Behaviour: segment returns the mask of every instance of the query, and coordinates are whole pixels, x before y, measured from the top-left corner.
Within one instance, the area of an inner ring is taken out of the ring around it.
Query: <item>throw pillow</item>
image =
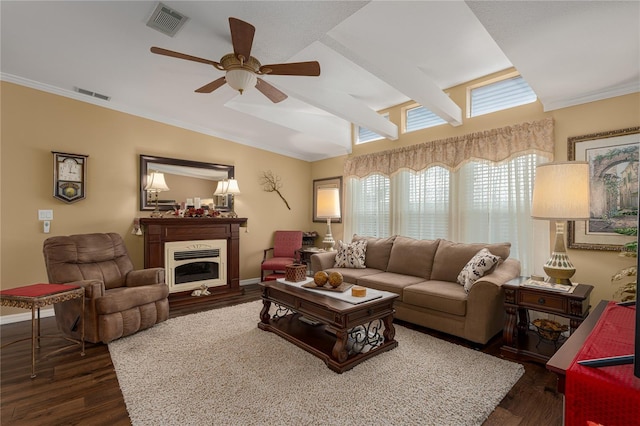
[[[474,255],[460,272],[457,278],[458,283],[464,286],[465,291],[468,293],[475,282],[482,277],[496,265],[497,265],[501,258],[492,254],[487,248],[484,248]]]
[[[367,240],[360,240],[350,243],[345,243],[341,241],[338,241],[338,251],[336,255],[334,267],[353,268],[361,269],[366,268],[365,263]]]

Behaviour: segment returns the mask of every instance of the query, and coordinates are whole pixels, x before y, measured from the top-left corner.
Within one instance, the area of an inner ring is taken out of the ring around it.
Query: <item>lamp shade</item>
[[[226,190],[225,180],[221,180],[223,181],[218,181],[217,184],[216,188],[214,192],[214,195],[224,195]]]
[[[228,181],[226,194],[227,193],[236,195],[240,194],[238,183],[236,179],[229,179]]]
[[[167,185],[164,178],[164,174],[159,172],[152,172],[147,178],[147,183],[143,190],[152,192],[156,192],[167,191],[170,189]]]
[[[242,94],[244,90],[255,86],[257,82],[257,77],[255,73],[244,69],[232,69],[227,71],[225,77],[226,82],[234,89],[239,91]]]
[[[229,179],[227,180],[219,181],[217,185],[215,192],[214,190],[214,195],[221,195],[232,194],[237,195],[241,193],[239,189],[238,183],[236,179]]]
[[[532,211],[531,216],[535,219],[586,220],[590,218],[589,197],[589,166],[587,162],[559,162],[543,164],[537,167],[533,191]]]
[[[319,218],[338,218],[341,216],[340,211],[340,205],[339,188],[319,188],[317,192],[316,216]]]

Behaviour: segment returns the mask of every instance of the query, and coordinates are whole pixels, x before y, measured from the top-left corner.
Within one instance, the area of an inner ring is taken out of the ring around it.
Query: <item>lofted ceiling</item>
[[[446,96],[445,89],[514,66],[536,92],[546,111],[640,91],[640,2],[632,1],[169,1],[162,3],[190,18],[173,38],[145,25],[159,2],[153,1],[0,1],[1,79],[304,160],[311,161],[347,154],[351,151],[351,122],[395,140],[400,130],[375,112],[413,99],[455,126],[462,124],[462,110]],[[289,97],[276,105],[255,89],[241,95],[226,85],[207,95],[193,90],[225,75],[210,65],[151,54],[151,45],[215,61],[231,51],[228,17],[236,17],[257,27],[251,54],[265,64],[318,60],[322,69],[320,77],[268,76],[262,77]],[[107,101],[75,92],[77,87],[111,97]]]

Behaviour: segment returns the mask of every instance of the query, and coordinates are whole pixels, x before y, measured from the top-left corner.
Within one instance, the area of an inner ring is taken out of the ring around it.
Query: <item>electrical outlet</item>
[[[38,219],[42,221],[43,220],[53,220],[53,210],[38,210]]]

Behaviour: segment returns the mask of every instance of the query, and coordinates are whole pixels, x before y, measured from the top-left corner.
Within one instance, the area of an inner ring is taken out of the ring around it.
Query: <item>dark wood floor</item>
[[[71,349],[37,361],[36,366],[37,378],[30,379],[30,345],[28,341],[5,347],[1,352],[0,425],[131,425],[107,346],[102,344],[87,344],[85,357],[81,357],[78,349]],[[562,396],[555,391],[555,375],[547,371],[542,364],[524,363],[525,373],[486,421],[484,426],[505,425],[539,425],[558,426],[562,424]],[[0,329],[0,344],[30,335],[30,321],[4,325]],[[245,295],[211,303],[211,307],[216,308],[258,300],[260,295],[257,285],[245,287]],[[400,324],[464,346],[472,347],[465,341],[409,324],[398,322]],[[40,350],[44,354],[65,345],[65,341],[60,339],[46,339]],[[502,338],[497,337],[479,351],[498,356]],[[56,332],[55,318],[43,318],[42,323],[43,334]],[[171,311],[171,318],[199,311],[202,308],[182,307]]]

